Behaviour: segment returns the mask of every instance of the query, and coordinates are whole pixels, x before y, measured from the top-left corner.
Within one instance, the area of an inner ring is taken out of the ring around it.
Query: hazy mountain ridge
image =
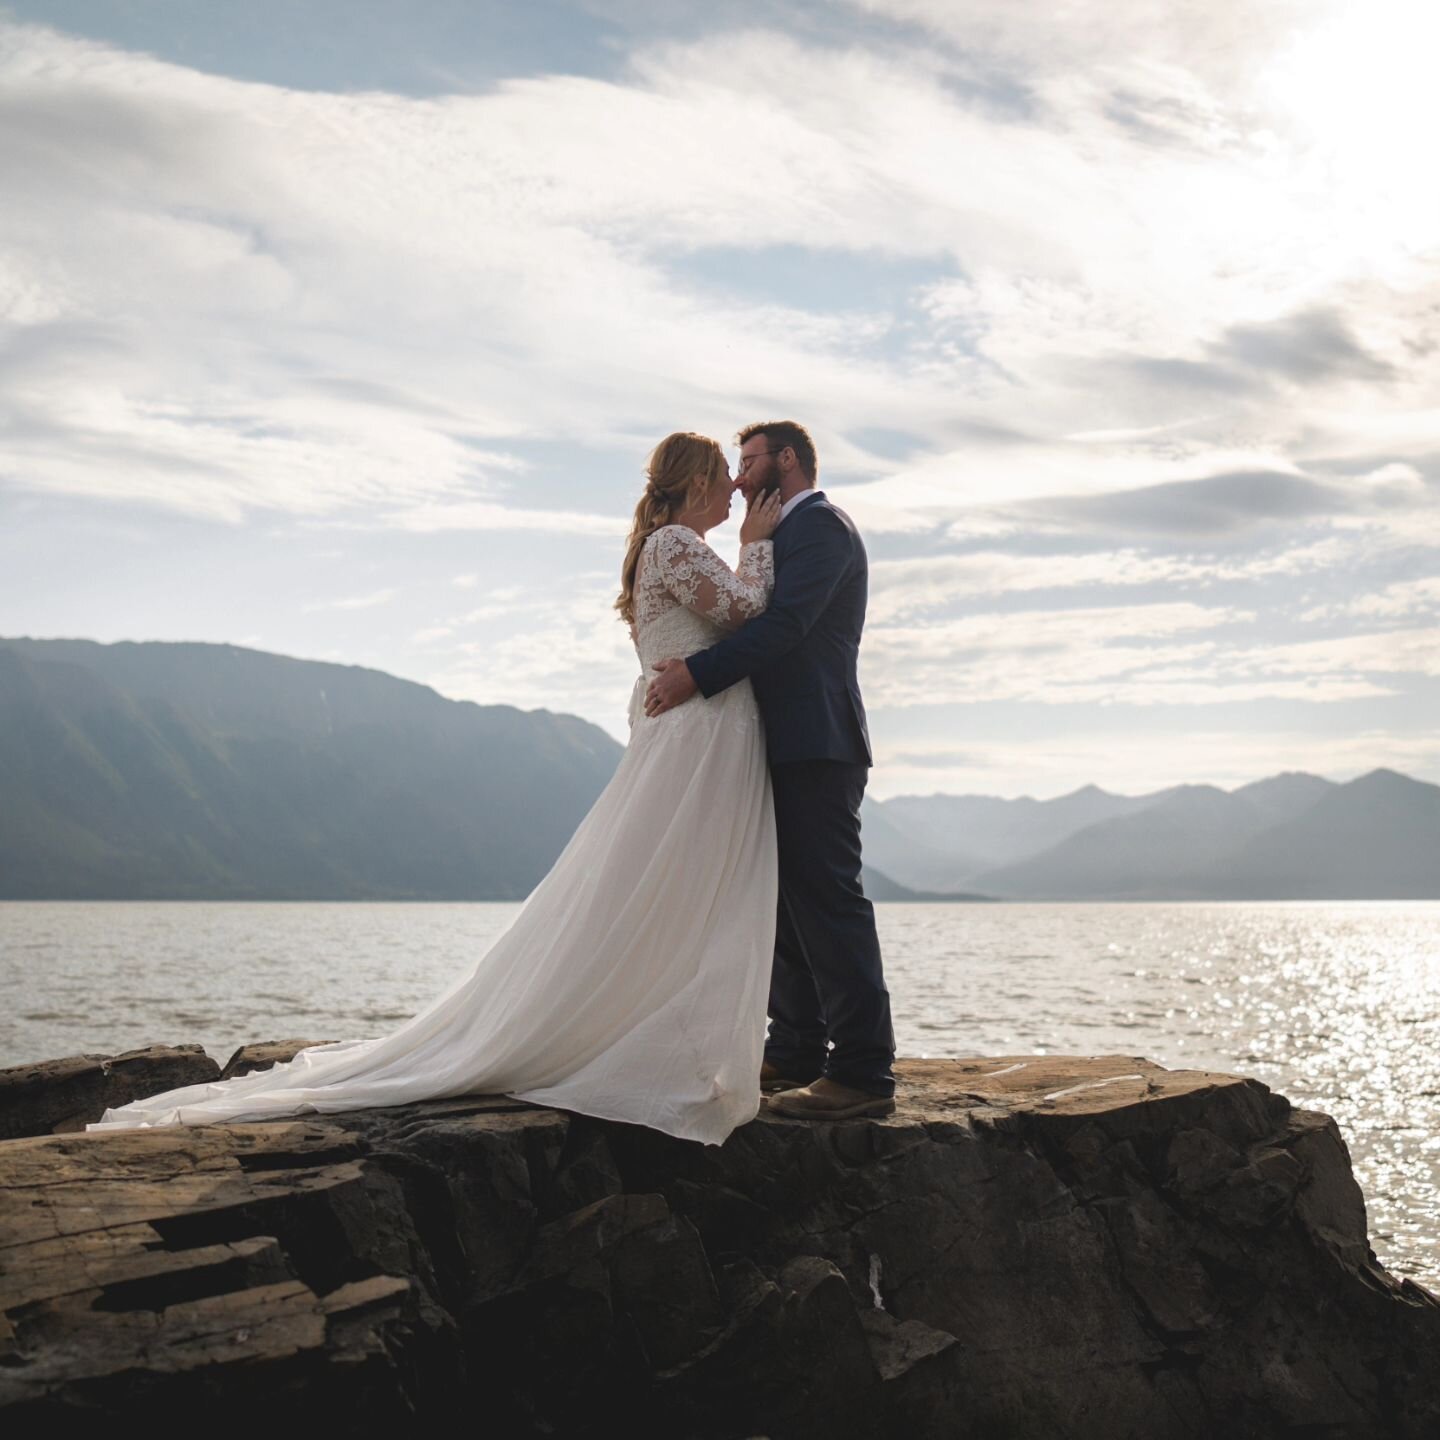
[[[229,646],[2,640],[0,658],[0,897],[521,899],[546,871],[614,770],[622,748],[604,732],[574,717],[446,700],[429,688],[366,669],[299,660]]]
[[[1300,815],[1253,838],[1235,854],[1216,862],[1201,879],[1206,894],[1253,898],[1271,894],[1300,899],[1322,898],[1391,899],[1440,898],[1440,788],[1381,768],[1333,790]]]
[[[26,639],[0,641],[0,898],[520,899],[542,878],[616,767],[623,748],[603,731],[573,716],[448,700],[430,688],[360,667],[307,661],[226,645]],[[867,892],[883,900],[927,899],[866,865]]]
[[[1440,788],[1382,768],[1343,785],[1297,771],[1285,773],[1227,792],[1212,786],[1181,786],[1137,797],[1113,796],[1092,787],[1046,802],[975,796],[900,797],[866,806],[889,829],[891,858],[886,871],[903,884],[980,891],[1000,898],[1033,900],[1440,899]],[[912,867],[904,863],[903,839],[909,833],[925,848],[925,861]],[[945,847],[945,821],[971,823]],[[993,859],[977,866],[974,857],[988,846]],[[1084,815],[1108,810],[1112,813],[1084,824]]]
[[[894,838],[895,860],[890,864],[878,856],[874,862],[890,873],[907,877],[904,883],[942,891],[956,889],[995,866],[1026,858],[1095,822],[1143,809],[1157,797],[1137,798],[1113,795],[1092,785],[1044,803],[1027,797],[1011,800],[988,796],[902,796],[866,808],[865,852],[870,855],[875,819],[888,828]],[[906,841],[915,846],[914,858],[904,852]]]
[[[360,667],[308,661],[225,645],[0,639],[0,898],[519,899],[542,877],[612,774],[623,750],[609,735],[576,717],[448,700],[430,688]],[[1053,800],[943,795],[864,802],[866,886],[873,898],[1149,899],[1440,898],[1440,787],[1379,769],[1345,785],[1293,771],[1226,792],[1211,786],[1180,786],[1141,796],[1115,795],[1090,785]]]

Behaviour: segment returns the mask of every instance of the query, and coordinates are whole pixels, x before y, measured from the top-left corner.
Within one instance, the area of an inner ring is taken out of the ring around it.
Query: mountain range
[[[1184,785],[1141,796],[1113,795],[1092,785],[1050,801],[943,795],[867,802],[862,812],[867,859],[901,884],[933,891],[978,891],[1001,899],[1042,900],[1440,899],[1440,787],[1380,768],[1343,785],[1305,773],[1288,772],[1229,791],[1206,785]]]
[[[303,660],[228,645],[0,639],[0,898],[519,899],[543,876],[615,769],[623,749],[604,731],[573,716],[448,700],[427,687],[364,668]],[[1346,784],[1290,772],[1230,791],[1194,784],[1131,797],[1089,786],[1050,801],[936,794],[866,802],[862,811],[867,893],[877,900],[957,899],[1098,900],[1440,898],[1440,787],[1378,769]]]

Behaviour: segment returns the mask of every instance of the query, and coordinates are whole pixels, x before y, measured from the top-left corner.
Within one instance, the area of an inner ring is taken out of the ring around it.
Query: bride
[[[780,517],[778,496],[756,502],[742,524],[739,566],[732,572],[702,538],[729,515],[732,486],[728,463],[715,440],[676,432],[656,446],[630,534],[616,607],[630,626],[641,667],[629,706],[630,740],[613,778],[511,925],[465,976],[390,1035],[313,1046],[267,1071],[175,1089],[108,1110],[89,1130],[189,1125],[345,1111],[476,1093],[501,1094],[716,1145],[756,1114],[777,901],[777,871],[771,790],[759,713],[747,680],[653,718],[643,713],[649,667],[668,657],[693,654],[765,609],[773,584],[772,534]]]

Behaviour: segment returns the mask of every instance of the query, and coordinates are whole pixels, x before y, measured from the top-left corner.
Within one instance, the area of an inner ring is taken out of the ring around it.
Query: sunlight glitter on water
[[[1330,1113],[1339,1124],[1367,1201],[1372,1243],[1385,1263],[1434,1287],[1440,1275],[1440,904],[1407,902],[1341,904],[976,906],[959,914],[958,907],[886,906],[884,932],[901,1052],[940,1055],[1029,1052],[1141,1055],[1173,1068],[1213,1069],[1255,1076],[1300,1106]],[[963,935],[965,956],[943,959]]]

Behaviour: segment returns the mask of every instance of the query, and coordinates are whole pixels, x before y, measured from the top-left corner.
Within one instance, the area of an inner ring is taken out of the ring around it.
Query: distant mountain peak
[[[1286,789],[1317,792],[1333,788],[1334,782],[1307,772],[1299,771],[1286,771],[1238,787],[1231,793],[1239,795]]]
[[[1378,785],[1401,785],[1409,787],[1427,785],[1423,782],[1386,767],[1379,767],[1358,777],[1349,783],[1351,787]]]

